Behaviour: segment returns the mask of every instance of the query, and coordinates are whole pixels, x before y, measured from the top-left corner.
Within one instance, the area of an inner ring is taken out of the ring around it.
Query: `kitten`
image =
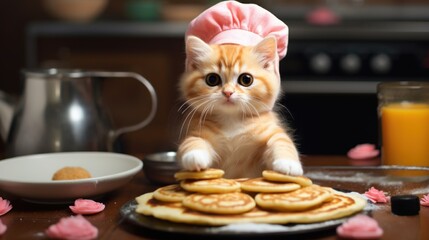
[[[184,170],[201,170],[211,167],[224,169],[226,178],[254,177],[261,176],[262,170],[269,169],[292,175],[302,175],[303,171],[297,150],[291,138],[283,128],[278,116],[272,109],[280,92],[280,82],[275,71],[277,52],[276,40],[273,36],[265,38],[257,46],[227,45],[209,45],[195,36],[189,36],[186,42],[186,69],[181,79],[179,87],[182,96],[186,103],[181,108],[186,115],[181,131],[185,136],[178,149],[178,160]]]

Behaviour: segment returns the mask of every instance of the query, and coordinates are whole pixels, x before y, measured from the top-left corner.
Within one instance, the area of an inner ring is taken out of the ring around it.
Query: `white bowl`
[[[143,165],[142,161],[135,157],[123,154],[103,152],[68,152],[66,153],[49,153],[23,156],[0,160],[0,189],[29,201],[36,202],[68,202],[78,198],[86,198],[95,197],[107,193],[120,187],[130,181],[134,175],[142,169]],[[92,178],[73,180],[51,180],[54,173],[58,170],[67,166],[76,166],[84,168],[91,173]]]

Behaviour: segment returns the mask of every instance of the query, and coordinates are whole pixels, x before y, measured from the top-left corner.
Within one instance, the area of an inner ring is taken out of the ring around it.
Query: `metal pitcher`
[[[10,99],[4,93],[0,94],[0,132],[6,143],[6,156],[14,156],[48,152],[81,151],[113,151],[114,140],[121,134],[143,128],[153,120],[157,107],[157,99],[155,90],[148,80],[136,73],[128,72],[89,71],[79,70],[56,69],[42,69],[38,70],[24,70],[24,92],[16,104],[11,103]],[[146,87],[151,97],[150,110],[148,116],[137,124],[116,129],[112,129],[111,122],[101,100],[99,84],[101,78],[134,78]]]

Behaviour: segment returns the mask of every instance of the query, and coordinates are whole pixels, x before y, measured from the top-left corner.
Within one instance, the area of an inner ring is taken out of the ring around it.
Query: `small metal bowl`
[[[146,155],[143,160],[144,164],[144,172],[147,179],[153,183],[163,185],[171,184],[177,182],[174,177],[175,173],[180,170],[180,168],[176,160],[176,152],[162,152]]]

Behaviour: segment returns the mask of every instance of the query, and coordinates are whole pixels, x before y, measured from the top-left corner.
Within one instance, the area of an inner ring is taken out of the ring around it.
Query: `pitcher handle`
[[[152,106],[150,111],[147,117],[143,120],[136,124],[116,129],[109,132],[109,137],[108,148],[110,152],[113,147],[113,143],[118,136],[124,133],[138,130],[146,126],[154,119],[157,109],[157,96],[155,90],[148,80],[141,75],[133,72],[118,72],[98,71],[88,72],[91,77],[128,78],[133,78],[137,80],[143,84],[147,89],[150,94]]]

